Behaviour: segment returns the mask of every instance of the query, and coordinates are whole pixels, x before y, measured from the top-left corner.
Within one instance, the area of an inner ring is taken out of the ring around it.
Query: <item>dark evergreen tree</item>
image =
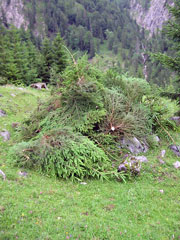
[[[42,78],[43,81],[48,83],[50,78],[50,70],[53,64],[53,54],[52,45],[49,39],[47,38],[45,38],[42,44],[42,50],[41,48],[42,56],[42,64],[41,64],[39,77]]]
[[[12,28],[8,30],[1,28],[0,36],[0,76],[2,76],[5,80],[6,78],[6,82],[16,84],[23,84],[28,85],[35,81],[38,75],[38,64],[37,66],[38,60],[38,56],[39,52],[38,51],[33,44],[30,39],[30,35],[29,37],[27,33],[23,37],[22,32],[14,28]]]
[[[62,40],[61,36],[59,32],[53,41],[52,44],[53,61],[53,67],[54,65],[59,73],[63,71],[65,68],[67,64],[67,58],[64,46],[63,39]]]
[[[42,62],[39,77],[42,78],[43,81],[47,83],[50,81],[51,71],[52,68],[58,72],[56,73],[60,73],[65,69],[67,61],[67,57],[65,51],[64,44],[60,34],[59,32],[52,42],[47,38],[44,39],[42,46]]]
[[[176,94],[170,93],[168,95],[173,97],[179,97],[180,100],[180,2],[179,0],[175,0],[174,5],[174,6],[169,8],[170,12],[172,15],[172,17],[168,24],[165,28],[166,35],[168,36],[173,46],[173,50],[175,50],[175,56],[168,56],[170,55],[160,53],[152,55],[156,58],[156,59],[160,61],[163,65],[167,67],[171,70],[176,73],[177,77],[177,81],[178,85],[176,87]]]

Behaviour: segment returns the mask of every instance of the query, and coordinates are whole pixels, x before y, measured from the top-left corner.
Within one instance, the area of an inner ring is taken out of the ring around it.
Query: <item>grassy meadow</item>
[[[28,88],[19,88],[12,86],[0,87],[0,94],[4,95],[0,99],[0,109],[7,111],[7,117],[0,117],[0,130],[7,129],[11,135],[10,141],[4,142],[0,137],[0,169],[6,174],[7,180],[3,181],[0,175],[0,240],[64,240],[66,239],[79,240],[163,240],[180,239],[180,170],[174,168],[173,163],[179,160],[168,148],[169,143],[161,142],[158,148],[150,151],[146,154],[149,162],[143,164],[141,175],[126,182],[107,181],[88,180],[83,183],[60,180],[41,175],[37,172],[15,168],[7,164],[8,156],[8,149],[18,141],[18,131],[12,128],[12,123],[16,122],[20,123],[26,118],[28,118],[39,102],[45,100],[49,95],[49,91],[40,91]],[[165,162],[164,166],[159,163],[158,156],[163,149],[166,149]],[[20,170],[28,172],[28,177],[23,177],[18,174]],[[180,144],[179,133],[173,136],[178,145]]]

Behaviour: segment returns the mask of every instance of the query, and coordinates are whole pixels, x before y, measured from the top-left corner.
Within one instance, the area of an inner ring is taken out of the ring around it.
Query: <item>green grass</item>
[[[141,175],[135,179],[131,179],[125,183],[113,181],[108,182],[104,182],[92,180],[87,180],[85,185],[50,178],[41,175],[36,172],[25,170],[29,173],[27,178],[20,177],[18,173],[20,169],[14,168],[7,164],[7,154],[9,147],[18,141],[18,133],[10,127],[13,122],[22,122],[23,119],[28,117],[37,104],[39,98],[46,99],[48,93],[44,91],[33,90],[25,88],[25,91],[10,87],[0,87],[0,92],[4,97],[0,98],[0,107],[7,111],[8,116],[0,119],[0,129],[7,128],[11,133],[11,140],[5,143],[0,138],[0,169],[6,173],[7,177],[6,181],[0,180],[0,240],[52,240],[70,239],[97,240],[134,240],[138,239],[145,240],[161,240],[180,239],[180,170],[176,170],[172,164],[179,159],[174,156],[165,144],[161,144],[158,149],[150,151],[147,155],[149,162],[143,165],[143,169]],[[160,165],[157,157],[162,149],[166,149],[165,165]],[[175,138],[178,144],[180,144],[180,140],[176,134]],[[164,194],[159,191],[164,189]],[[17,96],[11,97],[12,93]]]
[[[104,42],[106,43],[100,45],[100,49],[98,53],[90,62],[94,63],[98,68],[104,71],[108,70],[110,68],[117,66],[117,63],[118,61],[122,63],[122,59],[120,54],[116,55],[112,52],[113,51],[108,50],[107,42]]]

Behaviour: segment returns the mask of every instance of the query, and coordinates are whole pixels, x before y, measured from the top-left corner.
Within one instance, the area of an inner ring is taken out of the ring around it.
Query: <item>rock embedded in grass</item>
[[[156,143],[159,143],[160,141],[160,139],[156,134],[153,138]]]
[[[180,168],[180,162],[178,161],[176,161],[173,165],[176,169]]]
[[[0,117],[2,117],[6,116],[6,112],[4,110],[0,109]]]
[[[10,133],[6,130],[2,130],[4,131],[0,132],[0,136],[3,137],[4,141],[6,141],[10,140]]]
[[[173,116],[175,117],[172,117],[169,119],[173,121],[176,122],[177,126],[180,126],[180,116]]]
[[[170,145],[169,148],[174,152],[177,157],[180,157],[180,146],[174,145]]]
[[[164,163],[166,162],[161,159],[159,159],[159,163],[162,164],[166,164]]]
[[[143,156],[134,156],[130,157],[142,163],[144,163],[148,162],[148,161],[147,157]]]
[[[20,123],[15,122],[13,123],[12,124],[12,128],[18,128],[20,124]]]
[[[163,158],[165,157],[166,151],[167,150],[162,150],[161,153],[160,157]]]
[[[28,175],[28,173],[27,172],[19,171],[18,175],[19,173],[19,176],[23,177],[27,177]]]
[[[136,154],[140,154],[138,153],[144,152],[144,153],[148,151],[148,146],[145,142],[141,142],[135,137],[134,137],[130,139],[123,138],[121,141],[122,148],[124,148],[128,149],[131,153]]]
[[[6,176],[4,172],[1,170],[0,169],[0,174],[3,178],[3,180],[6,180]]]
[[[126,172],[130,171],[132,174],[136,175],[140,174],[141,167],[141,163],[147,163],[148,161],[148,159],[144,156],[130,156],[130,157],[126,159],[123,163],[120,164],[118,168],[118,172],[122,172],[122,171]]]

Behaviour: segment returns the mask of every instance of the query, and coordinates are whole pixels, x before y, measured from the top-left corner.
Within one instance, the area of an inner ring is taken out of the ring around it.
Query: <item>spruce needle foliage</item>
[[[168,110],[164,111],[164,104],[157,99],[155,103],[149,84],[145,80],[122,76],[111,70],[106,73],[102,73],[93,66],[89,64],[86,55],[77,61],[72,57],[72,61],[61,75],[61,81],[60,88],[54,90],[53,95],[45,104],[41,104],[28,121],[23,125],[22,138],[23,142],[15,146],[11,151],[11,162],[21,167],[34,168],[49,175],[66,179],[79,180],[90,177],[99,178],[108,178],[117,177],[123,179],[123,177],[117,173],[117,166],[121,161],[121,151],[118,147],[121,138],[126,137],[136,137],[141,140],[145,138],[158,129],[158,124],[163,126],[165,117],[173,113]]]
[[[89,177],[95,177],[101,179],[106,178],[112,174],[112,166],[111,162],[104,152],[90,140],[78,133],[74,133],[70,128],[55,129],[50,131],[43,135],[37,140],[33,142],[25,143],[21,143],[12,149],[13,155],[15,158],[16,164],[20,167],[36,168],[38,170],[50,176],[59,177],[66,179],[79,180]]]

